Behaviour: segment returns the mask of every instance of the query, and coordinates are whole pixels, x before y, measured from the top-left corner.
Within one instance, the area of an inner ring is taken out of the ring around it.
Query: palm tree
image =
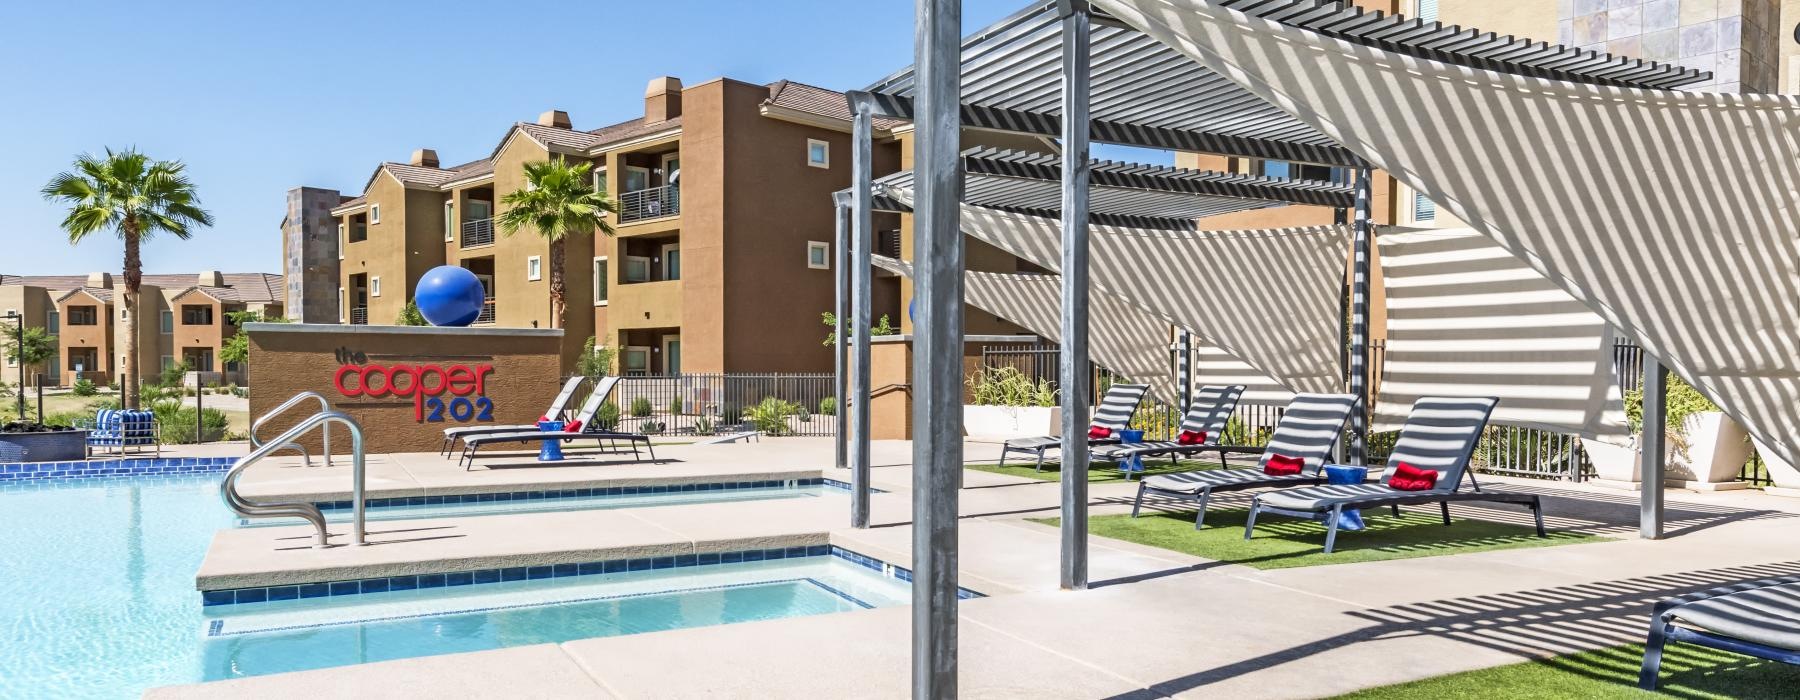
[[[501,200],[509,208],[497,218],[504,233],[509,236],[524,226],[532,227],[550,243],[550,290],[554,328],[564,327],[566,292],[564,278],[566,236],[598,230],[610,236],[615,232],[604,218],[605,213],[617,212],[616,204],[603,192],[596,191],[589,176],[592,165],[586,162],[571,164],[561,156],[554,160],[526,162],[523,167],[528,185],[524,188],[507,194]]]
[[[68,204],[68,213],[61,225],[73,246],[95,231],[109,229],[116,231],[124,243],[123,331],[125,335],[124,361],[121,381],[122,405],[126,408],[138,407],[139,385],[137,311],[142,275],[140,249],[142,242],[161,232],[186,240],[193,226],[211,226],[212,215],[200,207],[193,183],[184,175],[185,165],[178,161],[155,161],[133,149],[114,153],[110,148],[103,159],[85,153],[74,160],[74,171],[57,174],[41,191],[45,199]]]

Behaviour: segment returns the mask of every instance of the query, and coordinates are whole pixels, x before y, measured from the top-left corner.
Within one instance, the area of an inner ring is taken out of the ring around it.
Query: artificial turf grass
[[[1193,529],[1194,511],[1166,512],[1147,511],[1136,519],[1124,514],[1089,518],[1090,534],[1176,551],[1224,563],[1241,564],[1261,570],[1412,558],[1603,541],[1600,537],[1568,532],[1550,532],[1548,538],[1539,538],[1532,527],[1458,517],[1445,527],[1435,505],[1410,507],[1397,519],[1386,508],[1363,512],[1368,529],[1359,532],[1339,531],[1334,554],[1324,554],[1325,527],[1322,523],[1266,514],[1260,517],[1252,540],[1242,539],[1248,511],[1240,509],[1211,508],[1207,512],[1205,529]],[[1058,518],[1032,520],[1056,526]]]
[[[1472,671],[1360,691],[1339,697],[1348,700],[1437,700],[1462,697],[1497,698],[1615,698],[1626,699],[1670,697],[1693,699],[1728,698],[1794,698],[1800,685],[1800,667],[1673,642],[1665,648],[1659,692],[1644,691],[1635,687],[1644,649],[1641,644],[1608,648]]]
[[[967,469],[1018,477],[1030,478],[1048,481],[1061,481],[1061,463],[1046,460],[1041,471],[1036,470],[1033,461],[1026,460],[1021,462],[1010,462],[1004,466],[986,463],[974,463],[964,464]],[[1145,476],[1219,468],[1217,460],[1183,460],[1171,465],[1166,458],[1145,458],[1145,471],[1130,473],[1130,480],[1134,481]],[[1092,483],[1126,481],[1128,476],[1109,461],[1093,461],[1088,471],[1088,480]]]

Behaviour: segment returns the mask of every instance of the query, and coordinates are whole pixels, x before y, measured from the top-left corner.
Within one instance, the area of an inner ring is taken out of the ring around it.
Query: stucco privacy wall
[[[244,326],[259,382],[250,399],[250,415],[262,416],[301,391],[316,391],[363,426],[366,452],[423,452],[439,450],[444,428],[462,425],[534,423],[561,388],[559,351],[564,332],[554,329],[459,328],[253,323]],[[269,441],[317,410],[314,404],[297,406],[257,431],[259,437]],[[334,453],[349,454],[349,436],[340,428],[333,428]],[[320,444],[316,434],[301,442],[316,454]],[[413,389],[416,376],[423,376],[424,397]],[[404,376],[384,391],[384,379]],[[433,399],[444,404],[440,412]]]
[[[1621,393],[1613,369],[1615,335],[1604,320],[1487,237],[1471,229],[1393,229],[1377,234],[1389,317],[1374,430],[1399,430],[1417,399],[1427,396],[1493,396],[1501,399],[1490,420],[1495,423],[1543,429],[1624,443],[1628,434]]]
[[[1194,333],[1296,392],[1327,393],[1341,390],[1338,353],[1341,318],[1340,301],[1348,227],[1322,227],[1244,231],[1172,231],[1094,224],[1090,226],[1093,285]],[[962,204],[961,225],[964,232],[1051,271],[1060,271],[1060,223],[1053,219]],[[890,187],[889,194],[910,205],[911,191]]]
[[[1137,382],[1150,384],[1157,398],[1172,403],[1176,397],[1176,389],[1171,379],[1168,352],[1169,323],[1132,306],[1127,302],[1103,291],[1097,291],[1091,297],[1089,336],[1093,362]],[[1015,274],[969,271],[965,273],[965,296],[967,303],[1021,326],[1052,342],[1060,343],[1061,276],[1052,274]],[[910,278],[912,273],[911,263],[883,256],[872,256],[875,265]]]
[[[1295,116],[1452,211],[1586,304],[1714,401],[1788,462],[1800,461],[1800,170],[1800,100],[1785,96],[1651,91],[1577,84],[1478,70],[1404,56],[1225,10],[1204,0],[1095,0],[1094,4]],[[1434,138],[1419,138],[1428,123]]]

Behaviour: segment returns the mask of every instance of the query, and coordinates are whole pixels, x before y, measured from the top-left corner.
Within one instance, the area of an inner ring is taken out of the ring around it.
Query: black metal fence
[[[771,435],[829,436],[835,434],[834,374],[825,373],[690,373],[675,375],[634,376],[622,378],[596,416],[596,423],[603,428],[650,435],[681,435],[704,436],[757,429]],[[571,400],[571,407],[583,405],[588,396],[580,395]]]

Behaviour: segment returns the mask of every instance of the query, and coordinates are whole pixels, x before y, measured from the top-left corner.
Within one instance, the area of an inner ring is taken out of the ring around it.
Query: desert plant
[[[667,407],[668,414],[672,416],[680,416],[683,412],[684,402],[678,397],[671,400]]]
[[[639,425],[639,432],[642,434],[657,434],[662,432],[667,427],[663,423],[653,420],[643,420]]]
[[[100,229],[113,229],[123,240],[123,309],[138,309],[143,274],[140,248],[143,242],[158,233],[167,233],[181,239],[189,239],[191,227],[212,225],[212,215],[200,207],[193,183],[185,175],[185,166],[180,161],[157,161],[130,149],[117,153],[108,149],[104,158],[84,154],[75,159],[73,172],[58,173],[40,192],[46,199],[65,203],[69,210],[61,226],[73,245]],[[124,340],[122,369],[123,404],[130,409],[139,406],[138,313],[126,313],[120,320]]]
[[[1667,439],[1665,446],[1669,453],[1685,452],[1688,447],[1686,432],[1686,421],[1694,414],[1721,410],[1716,405],[1693,387],[1673,373],[1669,373],[1666,380],[1665,421]],[[1634,434],[1641,434],[1643,426],[1643,389],[1639,387],[1625,392],[1624,405],[1630,430]]]
[[[596,339],[593,335],[586,340],[581,354],[577,361],[576,372],[591,379],[597,379],[611,374],[617,350],[609,347],[596,347]]]
[[[786,417],[799,413],[803,410],[799,405],[773,397],[767,397],[746,411],[746,418],[761,432],[770,436],[778,436],[788,432]]]
[[[837,411],[837,402],[835,397],[828,397],[823,399],[819,402],[818,411],[819,414],[829,416],[835,416]]]
[[[707,418],[703,416],[696,419],[694,423],[694,430],[697,435],[712,435],[714,431],[714,424]]]
[[[890,317],[884,313],[870,329],[870,336],[884,336],[895,335],[899,333],[898,329],[891,325]],[[826,346],[833,346],[836,341],[835,329],[837,322],[834,312],[822,312],[822,323],[833,329],[826,336],[822,344]]]
[[[504,195],[501,202],[509,208],[497,217],[496,222],[508,237],[525,226],[532,228],[550,243],[549,290],[555,327],[564,328],[565,302],[564,267],[566,238],[576,235],[588,235],[596,230],[612,236],[613,230],[604,217],[606,213],[618,211],[616,205],[605,193],[594,189],[591,175],[592,163],[571,163],[559,156],[555,160],[526,162],[523,166],[526,186]]]
[[[620,417],[620,412],[617,405],[609,402],[602,405],[596,412],[594,421],[597,426],[604,430],[611,430],[619,425]]]
[[[417,305],[416,301],[409,300],[397,316],[395,321],[395,325],[402,326],[427,326],[431,324],[423,316]]]
[[[77,396],[86,397],[94,396],[98,394],[98,389],[93,381],[85,378],[80,378],[74,384],[72,388],[72,393]]]
[[[1035,380],[1015,367],[998,367],[978,370],[968,378],[967,383],[971,390],[972,405],[1030,407],[1048,407],[1056,405],[1056,392],[1049,380]]]
[[[155,414],[162,444],[191,444],[201,441],[196,438],[195,408],[172,400],[156,401],[151,408]],[[205,440],[212,441],[226,437],[228,421],[224,413],[218,410],[207,408],[201,415]]]
[[[633,399],[630,405],[630,415],[635,418],[647,417],[653,414],[653,408],[651,403],[648,398],[642,397],[638,397]]]

